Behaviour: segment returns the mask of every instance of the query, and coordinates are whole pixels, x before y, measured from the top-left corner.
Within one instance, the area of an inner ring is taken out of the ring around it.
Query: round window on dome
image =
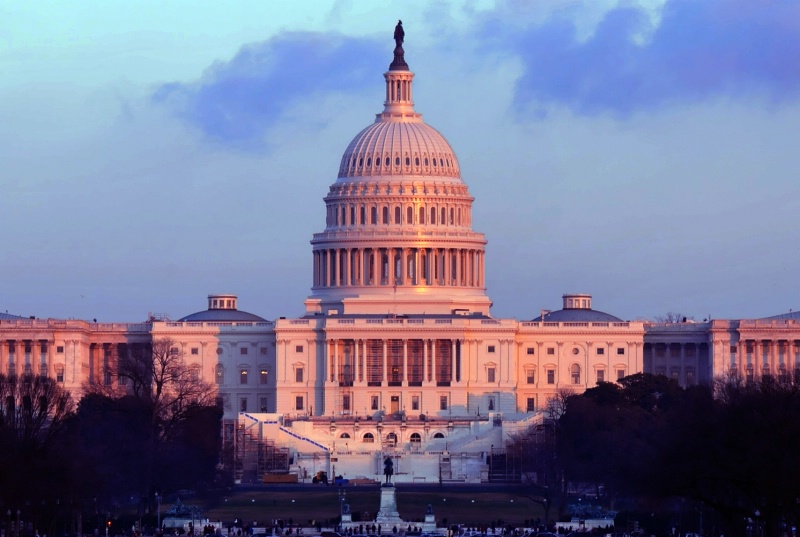
[[[405,165],[408,166],[410,165],[410,159],[411,158],[407,157],[405,159]]]
[[[429,164],[428,158],[425,158],[424,161],[424,165],[426,166],[430,165]]]
[[[363,165],[363,158],[360,158],[359,161],[359,167],[362,167]]]
[[[418,166],[420,165],[420,162],[419,157],[415,157],[415,165]]]
[[[390,159],[391,158],[387,157],[385,159],[385,164],[386,166],[390,166]]]
[[[376,157],[375,161],[377,166],[380,167],[381,165],[381,159],[380,157]]]
[[[437,159],[434,158],[433,161],[433,166],[436,167],[437,165]]]
[[[400,157],[398,156],[399,157],[395,157],[395,166],[400,166]]]
[[[579,354],[579,349],[577,348],[573,348],[572,351],[573,355],[575,355]]]
[[[444,167],[444,163],[443,159],[439,159],[440,165],[440,166]]]
[[[367,160],[367,165],[369,168],[372,164],[372,160],[373,159],[369,158]]]

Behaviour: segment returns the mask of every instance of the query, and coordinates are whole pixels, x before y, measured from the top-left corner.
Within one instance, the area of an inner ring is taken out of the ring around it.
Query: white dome
[[[436,129],[424,123],[417,113],[413,118],[405,117],[399,121],[380,113],[376,122],[361,131],[350,143],[345,151],[341,161],[338,177],[340,181],[358,177],[381,176],[417,176],[461,178],[458,162],[452,147]]]

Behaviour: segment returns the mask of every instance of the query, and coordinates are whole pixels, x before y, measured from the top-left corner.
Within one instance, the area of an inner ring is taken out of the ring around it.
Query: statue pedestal
[[[404,523],[398,514],[395,492],[395,487],[391,484],[386,484],[381,487],[381,494],[380,509],[376,517],[375,523],[382,525],[384,532],[387,528],[391,529],[392,526]]]
[[[436,522],[434,514],[426,514],[425,517],[424,522],[422,526],[422,532],[434,532],[437,528]]]

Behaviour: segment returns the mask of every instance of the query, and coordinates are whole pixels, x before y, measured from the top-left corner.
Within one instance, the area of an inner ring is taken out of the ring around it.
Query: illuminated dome
[[[394,175],[401,176],[422,176],[446,178],[461,180],[459,165],[453,149],[443,136],[435,129],[423,122],[420,114],[414,114],[410,117],[395,117],[389,111],[377,115],[376,122],[363,130],[351,141],[342,158],[339,171],[339,181],[361,177]]]
[[[474,200],[461,176],[458,161],[450,144],[436,129],[424,123],[422,116],[413,109],[413,74],[405,61],[401,33],[394,51],[394,60],[385,74],[385,97],[383,110],[370,125],[357,134],[348,145],[341,160],[337,177],[324,200],[326,205],[326,228],[313,236],[313,293],[305,303],[309,314],[489,315],[491,303],[485,292],[485,236],[472,230],[472,204]]]

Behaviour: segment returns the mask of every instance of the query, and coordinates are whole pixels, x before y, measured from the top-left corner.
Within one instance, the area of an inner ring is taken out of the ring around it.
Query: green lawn
[[[446,519],[451,523],[461,523],[467,525],[486,525],[495,520],[521,525],[524,520],[543,516],[541,508],[526,498],[500,491],[463,492],[456,488],[417,492],[404,491],[402,487],[398,487],[397,494],[398,510],[402,519],[410,521],[423,521],[427,505],[432,505],[438,522]],[[339,487],[321,487],[315,489],[283,487],[276,489],[234,492],[206,511],[206,516],[211,520],[231,521],[237,517],[249,524],[256,522],[260,525],[268,524],[273,519],[291,520],[295,523],[307,524],[311,521],[334,519],[339,516]],[[380,490],[373,486],[347,486],[342,488],[355,519],[360,513],[372,520],[378,511],[380,503]]]

